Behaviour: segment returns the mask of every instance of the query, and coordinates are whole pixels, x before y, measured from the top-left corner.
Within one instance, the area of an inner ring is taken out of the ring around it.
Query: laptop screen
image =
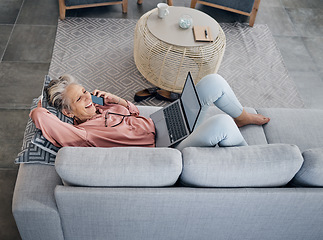
[[[187,120],[190,133],[191,132],[192,132],[194,128],[198,116],[201,109],[201,106],[199,98],[197,93],[195,87],[193,80],[190,73],[188,73],[186,82],[181,95],[181,100]]]

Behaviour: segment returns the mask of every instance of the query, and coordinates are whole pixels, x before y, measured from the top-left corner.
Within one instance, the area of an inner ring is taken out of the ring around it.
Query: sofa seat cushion
[[[314,148],[323,147],[323,129],[322,124],[323,114],[323,110],[305,109],[293,109],[266,108],[262,109],[258,109],[257,111],[262,114],[271,118],[271,120],[268,124],[264,125],[264,129],[267,139],[268,143],[279,143],[294,144],[298,146],[302,152],[306,150]]]
[[[301,168],[294,178],[292,182],[293,185],[298,186],[303,186],[308,187],[306,186],[319,187],[323,187],[323,147],[321,148],[310,149],[303,152],[304,163],[303,164]]]
[[[174,185],[178,179],[182,169],[182,161],[181,154],[177,149],[161,148],[149,148],[131,147],[109,148],[73,147],[64,147],[58,153],[56,158],[55,167],[58,174],[62,179],[66,185],[105,187],[161,187]]]
[[[183,184],[187,186],[204,187],[276,187],[286,185],[295,175],[301,167],[303,160],[301,153],[296,145],[274,144],[272,145],[260,145],[241,147],[213,148],[194,148],[192,147],[183,149],[183,169],[180,179]]]

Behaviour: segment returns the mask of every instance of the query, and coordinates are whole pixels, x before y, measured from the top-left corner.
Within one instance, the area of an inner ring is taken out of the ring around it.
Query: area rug
[[[55,44],[49,72],[50,76],[55,78],[65,73],[73,74],[89,91],[96,89],[111,92],[133,102],[133,96],[138,91],[152,86],[140,73],[136,68],[133,57],[133,41],[134,31],[137,20],[133,19],[118,19],[78,18],[68,18],[63,21],[59,20]],[[250,107],[281,107],[302,108],[304,104],[294,83],[291,79],[284,64],[281,54],[267,25],[257,24],[252,28],[245,24],[237,23],[220,23],[225,33],[227,44],[223,60],[218,73],[226,79],[243,105]],[[162,106],[168,103],[153,98],[141,102],[140,105],[151,105]]]

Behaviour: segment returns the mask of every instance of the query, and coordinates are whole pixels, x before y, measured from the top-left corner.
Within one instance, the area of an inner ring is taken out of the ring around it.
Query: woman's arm
[[[38,105],[38,107],[31,111],[29,115],[35,124],[37,128],[41,130],[44,137],[56,146],[58,147],[69,146],[86,146],[86,132],[83,128],[78,128],[70,124],[63,122],[53,114],[48,111],[47,109],[43,108]]]

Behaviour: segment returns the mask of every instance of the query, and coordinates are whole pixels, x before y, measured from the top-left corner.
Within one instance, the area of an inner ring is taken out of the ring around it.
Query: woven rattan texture
[[[185,47],[172,45],[156,38],[147,28],[147,19],[153,10],[143,15],[138,21],[135,29],[134,46],[134,58],[136,66],[142,75],[151,83],[163,89],[175,92],[181,92],[187,75],[187,72],[190,71],[195,82],[196,83],[203,77],[211,73],[216,73],[220,66],[225,50],[226,42],[225,35],[221,27],[219,26],[220,31],[218,36],[213,42],[197,47]]]

